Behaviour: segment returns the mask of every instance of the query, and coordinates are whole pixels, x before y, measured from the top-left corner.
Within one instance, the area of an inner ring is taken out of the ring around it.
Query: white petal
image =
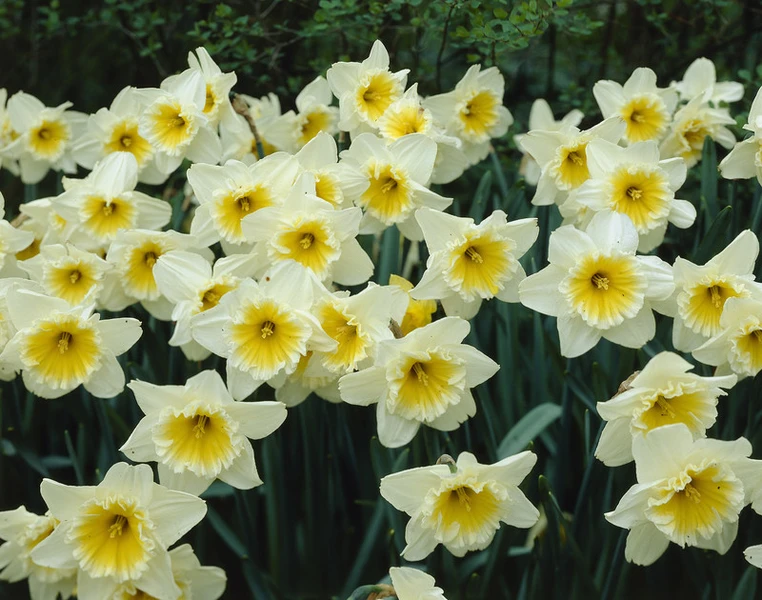
[[[397,509],[412,516],[422,504],[425,497],[430,490],[437,488],[441,485],[442,478],[449,474],[449,468],[445,465],[434,465],[410,469],[385,476],[380,480],[380,495]]]
[[[378,438],[381,444],[388,448],[395,448],[400,447],[410,442],[415,436],[420,426],[418,421],[407,419],[390,414],[387,409],[385,402],[378,402],[376,411],[377,417]]]
[[[689,429],[683,423],[664,426],[651,430],[644,436],[637,436],[633,442],[633,454],[636,464],[637,481],[641,483],[647,483],[672,477],[681,471],[683,460],[691,451],[693,444],[693,437]]]
[[[568,358],[573,358],[581,355],[591,349],[597,344],[601,337],[601,332],[587,325],[580,316],[564,314],[558,317],[557,322],[557,326],[559,334],[561,355]]]
[[[646,522],[636,526],[630,531],[627,537],[625,549],[625,557],[627,561],[643,566],[647,566],[654,563],[666,550],[669,544],[669,539],[650,522]]]

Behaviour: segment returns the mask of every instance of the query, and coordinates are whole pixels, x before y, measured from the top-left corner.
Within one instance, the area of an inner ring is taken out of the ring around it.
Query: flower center
[[[459,116],[464,135],[469,141],[476,142],[486,141],[490,136],[490,131],[497,123],[499,119],[498,108],[500,104],[500,100],[492,93],[486,90],[477,93],[468,100],[460,111]]]
[[[669,215],[670,205],[673,194],[670,189],[666,175],[659,168],[624,166],[616,170],[610,177],[610,187],[609,205],[612,210],[625,214],[631,219],[639,233],[645,233],[663,224]]]
[[[29,143],[32,151],[38,157],[52,162],[58,159],[63,153],[67,142],[71,135],[69,126],[64,122],[56,120],[44,120],[38,127],[30,132]]]
[[[599,289],[608,290],[609,286],[609,279],[604,275],[600,273],[596,273],[592,276],[591,280],[595,287]]]
[[[696,333],[706,337],[712,337],[720,332],[720,320],[726,299],[733,297],[749,297],[749,292],[743,285],[738,283],[731,277],[718,278],[704,277],[697,283],[679,294],[677,299],[678,309],[686,326]]]
[[[659,139],[668,126],[669,116],[666,106],[661,98],[654,94],[645,94],[632,99],[622,107],[620,113],[626,124],[626,137],[631,142],[654,140]]]
[[[466,300],[472,300],[478,297],[486,299],[491,298],[502,290],[506,281],[510,279],[518,267],[512,253],[515,246],[513,242],[489,231],[468,234],[464,240],[450,244],[447,259],[448,268],[444,273],[444,278],[450,288]]]
[[[143,166],[153,153],[150,143],[138,133],[139,126],[136,119],[127,119],[118,123],[112,131],[108,141],[105,145],[105,149],[106,153],[120,152],[130,152],[136,159],[139,167]]]
[[[253,213],[262,208],[272,206],[274,201],[270,191],[262,185],[257,184],[248,189],[241,189],[224,193],[215,202],[211,208],[211,214],[217,230],[224,239],[232,243],[240,243],[245,241],[241,226],[241,220],[248,215]]]
[[[400,83],[387,71],[378,71],[369,75],[366,84],[359,87],[357,96],[358,100],[357,104],[360,111],[369,121],[374,122],[381,117],[389,106],[401,96],[402,91]]]
[[[268,320],[263,323],[261,327],[261,338],[265,339],[273,335],[275,331],[275,324]]]
[[[87,232],[95,237],[97,242],[111,242],[120,230],[134,228],[137,218],[137,210],[133,203],[126,199],[119,197],[109,199],[99,196],[87,196],[83,202],[80,213],[83,226]]]

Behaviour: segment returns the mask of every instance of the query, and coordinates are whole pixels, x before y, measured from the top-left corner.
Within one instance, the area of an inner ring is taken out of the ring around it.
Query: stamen
[[[753,331],[750,335],[752,335],[756,338],[756,342],[758,343],[762,343],[762,329],[758,329]]]
[[[369,89],[364,92],[363,96],[363,100],[368,103],[373,103],[381,97],[381,94],[378,92],[369,88]]]
[[[76,284],[77,282],[81,277],[81,273],[79,270],[75,270],[71,272],[69,277],[70,281],[72,284]]]
[[[720,286],[714,285],[708,288],[708,290],[711,300],[711,301],[715,308],[719,309],[723,307],[723,300],[721,294],[721,290]]]
[[[131,146],[133,141],[131,136],[127,135],[123,135],[120,139],[120,143],[123,147],[127,148]]]
[[[62,332],[59,337],[58,346],[59,353],[63,354],[68,351],[70,342],[72,338],[72,334],[68,332]]]
[[[633,186],[632,186],[627,189],[626,193],[632,200],[637,201],[641,199],[642,195],[642,191],[639,189]]]
[[[147,252],[144,256],[144,261],[146,265],[150,268],[152,268],[155,264],[157,260],[157,255],[153,252]]]
[[[471,246],[465,250],[465,256],[472,260],[474,262],[479,264],[483,263],[483,259],[477,251],[475,247]]]
[[[633,111],[631,114],[630,119],[636,123],[643,123],[646,119],[644,115],[637,111]]]
[[[567,156],[567,160],[569,160],[575,164],[575,165],[580,166],[583,164],[583,160],[578,153],[579,152],[574,151],[570,152]]]
[[[269,320],[264,322],[263,323],[261,329],[261,338],[265,339],[273,334],[275,329],[275,324]]]
[[[122,535],[124,527],[128,525],[128,521],[126,517],[122,515],[116,515],[113,524],[108,528],[110,538],[114,538]]]
[[[179,115],[169,120],[170,122],[170,128],[181,128],[185,126],[186,122],[184,118]]]
[[[239,205],[240,209],[244,212],[248,212],[251,210],[251,206],[249,197],[245,195],[240,197],[235,200]]]
[[[211,289],[206,291],[203,297],[203,302],[206,303],[215,305],[219,302],[220,296]]]
[[[416,375],[419,382],[423,384],[424,386],[428,386],[428,376],[425,372],[422,364],[417,362],[413,364],[412,369]]]
[[[43,128],[38,131],[38,137],[45,141],[49,140],[52,136],[50,130],[46,128]]]
[[[299,241],[299,245],[305,250],[309,249],[314,241],[314,235],[310,233],[305,233]]]
[[[683,491],[688,498],[697,504],[701,502],[701,495],[699,491],[693,486],[689,483],[687,483]]]
[[[209,420],[209,416],[201,414],[197,416],[197,420],[196,424],[193,428],[194,434],[196,439],[200,439],[205,433],[205,427]]]
[[[676,414],[672,408],[667,400],[661,396],[657,396],[655,403],[661,410],[663,416],[667,416],[671,418],[675,418]]]
[[[111,204],[104,204],[102,208],[102,211],[105,216],[107,216],[111,215],[114,210],[114,206]]]
[[[471,102],[467,103],[462,112],[465,116],[469,116],[473,110]]]
[[[599,289],[608,290],[609,286],[609,279],[605,276],[599,273],[595,273],[591,279],[592,283]]]
[[[397,182],[393,178],[389,178],[380,188],[382,193],[387,193],[393,189],[397,187]]]
[[[460,504],[464,506],[467,512],[471,512],[471,504],[470,499],[466,491],[466,488],[462,487],[458,487],[455,491],[458,497]]]

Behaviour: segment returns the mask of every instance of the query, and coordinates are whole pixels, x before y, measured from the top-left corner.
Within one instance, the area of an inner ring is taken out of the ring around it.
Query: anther
[[[469,246],[471,247],[467,248],[464,254],[472,261],[479,264],[483,263],[483,259],[474,246]]]
[[[124,527],[129,523],[126,517],[122,515],[117,515],[112,525],[110,525],[108,530],[110,538],[114,538],[121,535]]]
[[[193,428],[194,436],[195,434],[196,439],[200,439],[205,433],[205,427],[209,420],[209,416],[201,414],[203,415],[197,415],[197,420],[196,424]]]
[[[62,332],[59,337],[58,346],[59,353],[63,354],[68,351],[70,342],[72,338],[72,334],[68,332]]]
[[[429,385],[428,384],[428,376],[425,372],[422,364],[417,362],[413,364],[412,368],[417,377],[418,381],[425,386]]]
[[[305,250],[309,249],[314,241],[314,235],[310,233],[305,233],[299,241],[299,245]]]
[[[603,275],[599,273],[595,273],[591,279],[592,283],[599,289],[608,290],[609,286],[609,279]]]
[[[261,338],[265,339],[273,334],[275,329],[275,324],[269,320],[262,323],[261,329]]]

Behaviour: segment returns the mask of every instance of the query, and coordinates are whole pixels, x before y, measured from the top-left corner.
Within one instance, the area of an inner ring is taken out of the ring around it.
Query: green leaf
[[[757,567],[749,566],[745,571],[733,593],[732,600],[752,600],[756,598],[757,576]]]
[[[694,253],[692,260],[695,264],[703,264],[709,260],[715,253],[716,246],[731,224],[732,207],[727,206],[719,212],[707,231],[698,247]]]
[[[212,527],[218,534],[225,544],[241,559],[249,559],[248,552],[244,544],[236,534],[213,508],[208,505],[207,516],[208,520]]]
[[[551,424],[561,416],[561,406],[550,403],[544,403],[535,407],[515,424],[499,445],[497,455],[499,460],[522,451],[528,444]]]

